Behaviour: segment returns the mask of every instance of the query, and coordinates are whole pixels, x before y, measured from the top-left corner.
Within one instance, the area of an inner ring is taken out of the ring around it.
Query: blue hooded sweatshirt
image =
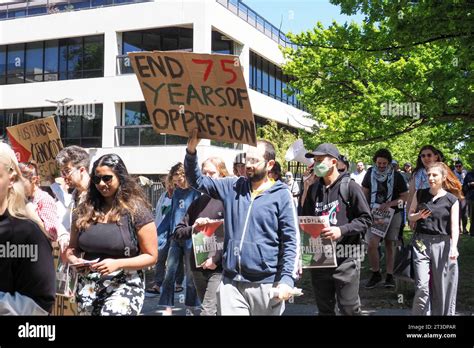
[[[250,181],[244,177],[230,177],[219,179],[212,179],[202,175],[197,160],[197,156],[187,153],[184,164],[188,183],[202,192],[222,201],[224,205],[225,219],[224,227],[225,233],[223,263],[224,276],[236,281],[264,283],[284,283],[293,288],[297,274],[299,259],[299,233],[297,216],[291,193],[287,185],[278,181],[269,189],[252,199]]]

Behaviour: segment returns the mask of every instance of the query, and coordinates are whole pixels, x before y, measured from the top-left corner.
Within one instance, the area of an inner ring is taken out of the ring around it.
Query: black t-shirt
[[[17,292],[30,298],[46,311],[51,312],[55,299],[55,272],[51,244],[45,235],[41,230],[34,222],[13,217],[6,211],[0,218],[0,291],[5,292],[13,293]]]
[[[119,222],[107,223],[98,223],[92,224],[85,230],[80,231],[78,237],[78,246],[81,252],[85,252],[83,258],[87,260],[111,258],[124,258],[137,256],[139,252],[136,246],[132,241],[132,233],[138,232],[141,227],[149,223],[155,221],[149,209],[143,206],[140,206],[133,218],[135,231],[131,230],[133,227],[129,220],[129,215],[122,216]]]
[[[429,192],[430,188],[418,190],[416,194],[417,196],[418,207],[422,203],[426,203],[432,212],[426,219],[419,219],[416,223],[416,227],[415,232],[418,233],[433,235],[451,235],[451,208],[457,200],[457,197],[447,191],[445,196],[440,197],[433,202],[433,195]]]
[[[370,206],[373,203],[381,204],[387,202],[388,190],[388,185],[387,180],[382,183],[378,183],[377,188],[376,198],[376,202],[371,202],[372,197],[371,192],[371,177],[373,169],[371,166],[368,170],[363,180],[362,185],[363,187],[367,188],[369,192],[368,199]],[[408,191],[407,185],[402,175],[398,172],[394,172],[394,177],[393,192],[391,200],[398,200],[401,194]],[[403,210],[397,206],[392,208],[394,208],[396,213]]]

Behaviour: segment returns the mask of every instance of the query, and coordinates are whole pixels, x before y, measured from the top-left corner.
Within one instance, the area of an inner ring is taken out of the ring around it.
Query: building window
[[[43,44],[45,43],[41,41],[39,42],[26,43],[26,71],[25,82],[39,82],[43,81]]]
[[[13,45],[8,45],[7,50],[7,84],[16,84],[24,82],[25,58],[25,44],[15,44]]]
[[[60,122],[58,129],[64,146],[77,145],[84,147],[101,147],[102,143],[102,120],[103,108],[101,103],[94,106],[95,115],[95,119],[89,120],[80,115],[59,116]],[[55,107],[47,107],[43,108],[38,108],[6,110],[0,110],[0,137],[6,137],[6,127],[8,127],[45,117],[53,116],[56,109]]]
[[[122,54],[126,54],[135,51],[147,51],[160,50],[164,51],[169,50],[188,50],[192,51],[193,47],[193,28],[171,27],[161,28],[128,32],[124,32],[122,36],[123,43],[122,46]]]
[[[169,145],[185,145],[187,142],[187,137],[167,134],[159,134],[155,132],[151,124],[146,107],[145,102],[131,102],[123,104],[123,115],[121,125],[118,130],[119,146],[136,146]]]
[[[213,30],[212,33],[212,53],[226,54],[230,54],[230,55],[234,54],[234,42],[229,38],[217,31]]]
[[[104,55],[104,39],[103,35],[92,36],[66,39],[42,41],[28,43],[24,43],[0,46],[0,84],[15,84],[27,82],[35,82],[86,78],[103,77]]]
[[[291,95],[287,95],[285,91],[288,86],[289,76],[283,74],[282,70],[276,65],[270,62],[262,57],[251,51],[250,54],[250,70],[249,68],[250,76],[250,88],[275,99],[304,110],[301,104],[296,97],[297,91]]]
[[[7,68],[6,59],[7,55],[6,54],[6,46],[0,46],[0,85],[2,85],[6,83],[6,66]]]

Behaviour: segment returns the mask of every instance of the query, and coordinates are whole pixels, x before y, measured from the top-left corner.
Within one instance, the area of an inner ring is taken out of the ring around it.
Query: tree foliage
[[[257,128],[257,136],[261,138],[271,142],[275,146],[276,156],[276,160],[281,164],[282,168],[286,168],[286,163],[285,156],[286,152],[292,143],[297,140],[297,136],[289,131],[283,127],[279,126],[275,121],[270,121],[270,122],[261,127]]]
[[[357,157],[361,156],[358,149],[370,154],[372,150],[383,146],[390,148],[396,157],[412,161],[420,146],[430,143],[444,150],[450,157],[459,153],[464,160],[474,161],[474,145],[471,139],[474,135],[474,2],[467,0],[441,1],[407,1],[331,0],[333,4],[340,5],[342,13],[350,15],[360,12],[366,16],[363,23],[338,24],[334,22],[326,29],[319,22],[313,30],[289,36],[299,47],[282,49],[288,61],[284,68],[284,72],[295,77],[291,87],[300,91],[299,97],[318,124],[312,137],[306,137],[309,142],[329,141],[339,144],[344,150]]]

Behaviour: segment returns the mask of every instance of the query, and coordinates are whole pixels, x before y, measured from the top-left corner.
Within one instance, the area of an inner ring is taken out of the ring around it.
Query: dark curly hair
[[[102,156],[94,162],[91,172],[91,178],[95,173],[97,167],[108,166],[117,177],[119,181],[119,186],[114,198],[111,210],[109,216],[109,222],[118,222],[122,216],[129,214],[133,218],[143,207],[150,208],[150,206],[146,199],[143,191],[136,180],[130,176],[124,163],[118,155],[114,154],[107,154]],[[105,217],[103,209],[105,199],[93,183],[91,182],[89,186],[85,201],[79,205],[75,212],[77,217],[76,226],[79,230],[86,229],[93,223],[97,222]]]

